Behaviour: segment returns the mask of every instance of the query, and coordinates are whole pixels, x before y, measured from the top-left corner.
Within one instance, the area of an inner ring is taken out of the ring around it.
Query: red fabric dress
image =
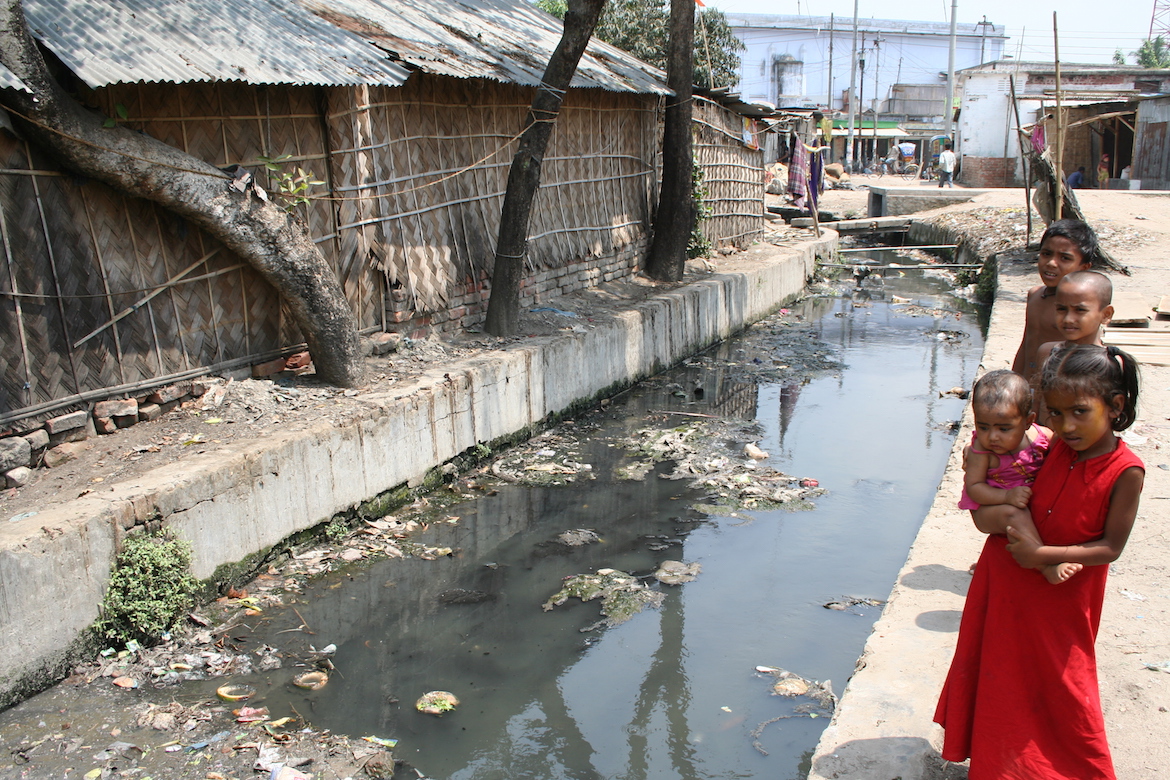
[[[1100,705],[1094,646],[1100,619],[1108,566],[1088,566],[1062,584],[1050,585],[1038,571],[1019,567],[1006,549],[1007,537],[990,534],[979,558],[964,607],[955,655],[933,719],[946,729],[942,757],[953,762],[971,758],[969,780],[1111,780],[1115,778]],[[1120,474],[1132,466],[1145,469],[1140,459],[1119,439],[1115,451],[1077,463],[1077,453],[1057,439],[1035,481],[1030,507],[1041,538],[1049,545],[1079,544],[1102,537],[1112,489]]]

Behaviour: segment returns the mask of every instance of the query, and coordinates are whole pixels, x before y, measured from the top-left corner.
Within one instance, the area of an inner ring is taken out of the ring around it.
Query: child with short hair
[[[1098,271],[1075,271],[1063,277],[1058,284],[1054,298],[1055,324],[1063,337],[1063,341],[1053,341],[1040,345],[1037,356],[1037,364],[1042,366],[1053,350],[1058,347],[1082,344],[1104,345],[1102,338],[1103,329],[1111,320],[1115,309],[1111,304],[1113,288],[1110,279]]]
[[[971,445],[964,452],[964,488],[959,508],[970,510],[977,528],[992,524],[1001,527],[1013,526],[1020,535],[1042,544],[1028,509],[1032,493],[1031,485],[1042,464],[1049,445],[1050,431],[1035,424],[1031,388],[1021,376],[1008,370],[996,370],[983,375],[975,384],[972,394],[975,429]],[[1059,563],[1037,567],[1051,584],[1062,583],[1083,568],[1079,563]]]
[[[1039,368],[1036,359],[1040,346],[1048,342],[1064,340],[1055,323],[1055,295],[1057,285],[1064,276],[1074,271],[1086,270],[1104,263],[1096,234],[1088,224],[1079,220],[1061,220],[1051,223],[1041,238],[1040,252],[1037,261],[1037,268],[1042,284],[1032,288],[1028,293],[1023,337],[1011,368],[1029,381]]]
[[[1134,358],[1115,347],[1077,345],[1055,352],[1045,364],[1039,380],[1055,439],[1032,487],[1031,512],[1044,545],[1020,535],[1013,526],[980,527],[988,535],[968,592],[954,657],[934,718],[945,730],[942,757],[951,762],[970,758],[970,778],[1087,778],[1115,780],[1101,706],[1094,647],[1100,621],[1109,565],[1121,555],[1134,524],[1144,481],[1144,464],[1117,435],[1135,422],[1139,382]],[[1064,561],[1078,562],[1085,568],[1059,588],[1052,588],[1029,569]]]

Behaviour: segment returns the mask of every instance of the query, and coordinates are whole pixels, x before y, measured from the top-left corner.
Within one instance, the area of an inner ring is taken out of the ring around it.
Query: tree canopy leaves
[[[1135,57],[1138,65],[1144,68],[1170,68],[1170,49],[1162,35],[1143,41],[1138,50],[1130,55]]]
[[[666,69],[669,13],[668,0],[610,0],[594,33],[595,37],[607,42],[658,68]],[[739,82],[740,52],[746,48],[733,34],[723,13],[707,7],[699,13],[695,25],[694,48],[694,84],[704,87],[735,87]],[[559,18],[565,18],[566,0],[536,0],[537,6]]]

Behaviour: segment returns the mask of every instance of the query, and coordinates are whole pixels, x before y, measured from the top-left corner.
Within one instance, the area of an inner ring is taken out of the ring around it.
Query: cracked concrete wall
[[[60,678],[85,651],[81,640],[95,619],[120,537],[131,527],[165,525],[193,544],[193,574],[206,580],[222,565],[237,563],[397,485],[419,485],[428,471],[473,446],[513,434],[609,389],[650,376],[769,314],[803,290],[818,257],[832,254],[837,235],[827,231],[823,238],[794,247],[758,245],[740,257],[733,268],[642,301],[609,322],[598,322],[587,332],[526,340],[522,345],[447,366],[389,390],[362,394],[366,410],[338,427],[325,421],[302,431],[279,433],[191,457],[0,528],[0,706],[6,706]]]

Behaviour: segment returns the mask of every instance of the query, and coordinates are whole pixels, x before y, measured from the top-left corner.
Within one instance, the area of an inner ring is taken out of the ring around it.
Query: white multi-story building
[[[850,80],[853,32],[853,18],[729,13],[725,16],[735,35],[745,43],[738,89],[747,102],[765,101],[780,107],[825,107],[845,111]],[[938,121],[944,116],[945,84],[948,67],[950,24],[872,19],[858,19],[858,95],[862,111],[897,115],[922,121]],[[1006,38],[1003,26],[984,22],[956,24],[955,70],[959,70],[1002,58]]]

